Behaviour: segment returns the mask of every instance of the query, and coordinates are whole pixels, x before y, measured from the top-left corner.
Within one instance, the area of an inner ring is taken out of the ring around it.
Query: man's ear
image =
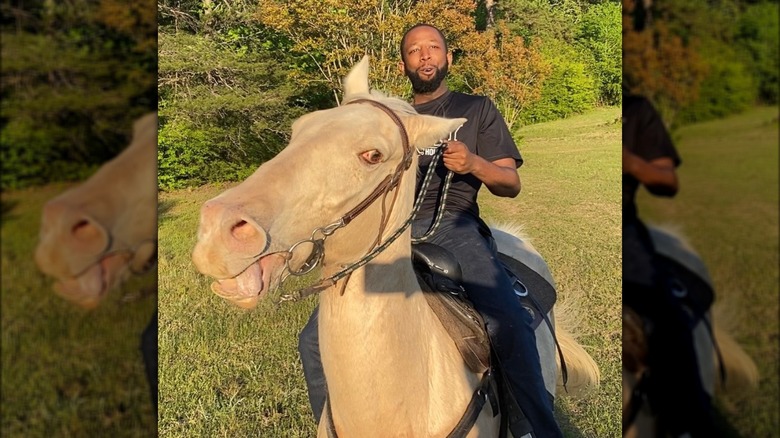
[[[399,61],[398,63],[398,67],[399,71],[401,74],[405,74],[405,65],[404,61]]]
[[[453,55],[451,49],[447,54],[448,65],[451,66],[453,62]]]

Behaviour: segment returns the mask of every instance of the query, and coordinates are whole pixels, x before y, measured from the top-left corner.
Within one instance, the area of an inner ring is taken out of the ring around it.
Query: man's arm
[[[674,196],[679,189],[678,180],[675,168],[675,163],[673,159],[669,157],[662,157],[647,161],[623,147],[623,173],[627,173],[632,175],[652,193],[658,196]]]
[[[522,189],[514,158],[504,158],[493,161],[488,161],[481,157],[470,152],[464,143],[457,141],[447,141],[448,145],[444,152],[443,158],[444,166],[458,174],[472,174],[484,183],[487,188],[496,196],[515,198]]]

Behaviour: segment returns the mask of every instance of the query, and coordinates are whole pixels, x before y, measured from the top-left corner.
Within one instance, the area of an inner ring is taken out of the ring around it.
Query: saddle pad
[[[490,344],[484,322],[479,314],[465,297],[461,288],[446,277],[439,276],[434,273],[417,271],[418,281],[422,288],[427,302],[455,343],[465,362],[474,373],[484,373],[490,366]]]
[[[535,330],[543,320],[543,317],[551,311],[556,301],[557,297],[555,287],[539,274],[521,262],[514,259],[504,254],[499,253],[499,259],[504,266],[514,286],[522,305],[533,317],[532,328]]]

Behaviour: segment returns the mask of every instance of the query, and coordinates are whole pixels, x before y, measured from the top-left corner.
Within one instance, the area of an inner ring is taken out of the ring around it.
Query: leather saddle
[[[418,279],[428,303],[456,344],[464,360],[471,370],[476,373],[484,373],[490,366],[490,343],[483,319],[470,302],[468,296],[468,291],[463,287],[461,267],[453,255],[447,250],[437,245],[426,242],[412,244],[412,255],[413,263]],[[555,290],[544,278],[522,263],[509,257],[498,254],[514,286],[515,292],[524,308],[533,316],[532,328],[536,329],[550,311],[556,299]]]

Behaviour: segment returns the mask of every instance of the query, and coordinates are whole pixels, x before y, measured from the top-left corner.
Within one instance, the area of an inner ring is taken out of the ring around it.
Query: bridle
[[[337,220],[325,226],[314,229],[309,238],[296,242],[287,250],[282,252],[286,259],[286,271],[290,274],[282,279],[282,284],[289,275],[300,276],[311,272],[324,258],[324,241],[337,230],[344,227],[363,212],[378,199],[382,196],[382,216],[379,232],[371,250],[360,259],[327,278],[312,286],[281,296],[279,302],[296,301],[330,288],[343,278],[348,278],[351,273],[368,263],[395,241],[411,224],[420,208],[424,194],[430,181],[436,162],[432,162],[409,218],[382,243],[382,236],[397,198],[398,190],[394,194],[389,211],[385,210],[385,200],[388,194],[399,185],[406,171],[411,167],[413,151],[409,142],[408,134],[399,117],[387,106],[377,101],[366,99],[356,99],[346,104],[366,103],[380,109],[390,117],[399,129],[401,135],[403,151],[403,158],[392,173],[379,183],[377,187],[359,204]],[[290,263],[294,251],[305,244],[312,244],[312,251],[300,269],[293,269]],[[434,156],[436,160],[442,155],[440,153]]]
[[[75,278],[84,274],[96,264],[102,263],[106,259],[115,255],[124,255],[128,256],[128,263],[127,267],[131,274],[136,275],[142,275],[148,272],[156,264],[157,244],[157,239],[145,239],[140,242],[134,247],[124,245],[113,249],[109,249],[113,246],[114,240],[113,236],[109,233],[106,245],[99,255],[94,257],[94,261],[88,264],[88,266],[72,276]],[[139,249],[148,244],[153,245],[152,257],[140,264],[140,260],[136,260]]]

